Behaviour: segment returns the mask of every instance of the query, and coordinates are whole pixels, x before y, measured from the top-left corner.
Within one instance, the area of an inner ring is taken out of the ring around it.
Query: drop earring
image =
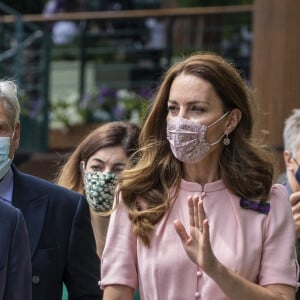
[[[226,135],[224,139],[223,138],[223,143],[226,147],[227,146],[230,144],[230,140],[228,136],[228,134],[224,134]]]

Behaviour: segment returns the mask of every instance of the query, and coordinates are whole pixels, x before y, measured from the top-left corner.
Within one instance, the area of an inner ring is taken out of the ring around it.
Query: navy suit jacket
[[[98,286],[98,282],[100,278],[100,262],[96,252],[96,248],[95,241],[90,221],[89,209],[86,199],[81,195],[42,179],[26,174],[20,172],[12,165],[14,176],[13,200],[12,201],[13,205],[21,210],[24,216],[28,231],[30,244],[32,267],[32,286],[33,300],[61,300],[62,296],[62,284],[65,283],[67,287],[70,300],[87,300],[102,299],[102,292]]]
[[[28,236],[25,223],[21,212],[15,208],[1,200],[0,201],[0,300],[31,300],[31,266]]]
[[[292,194],[292,190],[288,182],[286,174],[286,172],[279,177],[278,182],[284,185],[286,188],[290,196]],[[296,246],[297,259],[299,266],[300,264],[300,239],[297,239],[296,242],[295,246]],[[296,300],[300,300],[300,288],[298,288],[296,292]],[[299,275],[298,282],[300,282],[300,272]]]

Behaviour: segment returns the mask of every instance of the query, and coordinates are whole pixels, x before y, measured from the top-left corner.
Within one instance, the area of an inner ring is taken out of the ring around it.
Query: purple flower
[[[112,99],[116,99],[116,91],[110,88],[104,87],[100,89],[98,94],[97,103],[100,105],[105,103]]]
[[[34,98],[36,99],[31,99],[29,100],[28,109],[28,116],[33,119],[34,118],[39,114],[41,113],[43,105],[43,101],[39,98]]]
[[[148,87],[142,87],[139,92],[139,94],[141,98],[141,99],[145,100],[143,99],[147,99],[151,97],[153,92],[152,89],[151,89]]]
[[[114,120],[122,120],[124,116],[125,112],[125,109],[123,105],[117,104],[112,108],[112,116]]]

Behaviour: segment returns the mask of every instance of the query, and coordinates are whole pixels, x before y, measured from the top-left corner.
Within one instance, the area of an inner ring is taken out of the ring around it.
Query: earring
[[[230,143],[231,142],[228,136],[228,134],[226,134],[225,139],[224,137],[223,144],[226,146],[228,146]]]

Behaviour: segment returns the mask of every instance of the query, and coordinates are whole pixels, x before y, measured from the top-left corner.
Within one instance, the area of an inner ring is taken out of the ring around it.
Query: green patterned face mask
[[[84,187],[86,196],[88,203],[92,209],[96,212],[106,212],[112,209],[114,197],[114,193],[117,181],[117,177],[114,173],[91,172],[87,172],[84,170],[84,166],[81,167],[83,175]]]

